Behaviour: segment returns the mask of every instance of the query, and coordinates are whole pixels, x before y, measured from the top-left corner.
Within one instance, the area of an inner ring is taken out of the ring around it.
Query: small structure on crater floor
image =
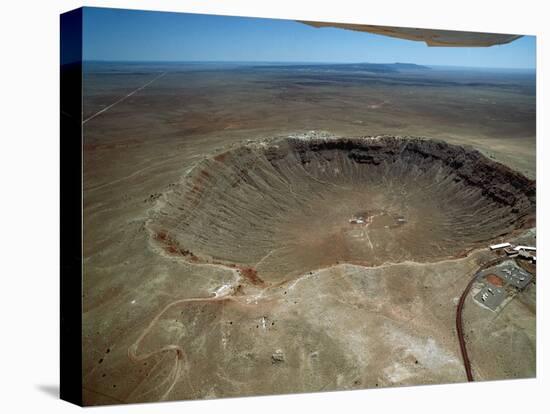
[[[349,218],[349,223],[353,225],[363,225],[367,226],[372,225],[372,227],[379,228],[391,229],[405,224],[407,221],[404,216],[392,214],[387,212],[383,210],[372,210],[356,213],[350,220]]]

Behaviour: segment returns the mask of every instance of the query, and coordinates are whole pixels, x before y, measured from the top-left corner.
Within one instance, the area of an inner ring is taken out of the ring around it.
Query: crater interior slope
[[[220,263],[252,269],[261,281],[278,282],[308,271],[343,262],[371,266],[409,261],[426,262],[458,257],[493,240],[533,224],[535,213],[535,182],[469,148],[421,138],[383,136],[379,137],[339,138],[321,136],[314,138],[293,137],[270,139],[241,145],[201,161],[185,177],[160,199],[152,211],[148,226],[154,246],[167,254],[180,255],[194,262]]]

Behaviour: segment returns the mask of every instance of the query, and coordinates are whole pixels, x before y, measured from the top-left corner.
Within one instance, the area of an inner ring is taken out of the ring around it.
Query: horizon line
[[[308,64],[312,65],[317,64],[321,65],[340,64],[344,65],[361,64],[384,65],[404,64],[411,65],[430,67],[468,68],[481,69],[522,70],[536,70],[536,67],[513,67],[491,66],[450,65],[440,64],[427,64],[407,62],[379,62],[357,61],[353,62],[333,61],[289,61],[279,60],[275,61],[235,60],[139,60],[135,59],[129,60],[101,59],[81,59],[82,63],[98,62],[105,63],[188,63],[209,63],[213,64],[218,63],[252,64],[256,63],[267,64],[294,64],[299,65]]]

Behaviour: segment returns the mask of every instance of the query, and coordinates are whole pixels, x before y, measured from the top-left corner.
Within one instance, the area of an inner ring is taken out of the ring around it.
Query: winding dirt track
[[[456,322],[456,326],[459,343],[467,378],[469,382],[473,382],[473,377],[471,369],[471,366],[467,351],[463,332],[462,317],[462,311],[464,303],[468,293],[470,290],[473,283],[477,277],[477,271],[476,273],[469,282],[461,296],[457,307]]]
[[[495,265],[507,259],[507,257],[500,257],[486,263],[479,267],[477,271],[476,271],[463,292],[457,305],[456,318],[456,329],[466,374],[468,382],[473,382],[474,380],[471,368],[470,360],[468,355],[463,331],[462,316],[462,312],[465,300],[475,280],[477,279],[479,272],[487,268]]]
[[[128,349],[128,357],[134,362],[140,362],[150,358],[156,355],[168,352],[174,352],[174,366],[163,382],[157,385],[156,389],[169,381],[169,385],[159,400],[163,400],[168,396],[179,379],[185,367],[184,365],[188,358],[183,347],[175,344],[169,344],[159,349],[138,355],[138,350],[139,346],[142,341],[165,313],[172,307],[183,304],[196,303],[211,303],[216,302],[231,301],[244,306],[254,306],[255,303],[248,303],[245,299],[254,298],[258,298],[258,295],[248,295],[236,297],[232,296],[234,292],[230,291],[227,294],[220,296],[197,298],[191,298],[179,299],[168,304],[155,316],[137,339]],[[247,283],[246,279],[242,278],[236,282]],[[261,296],[268,287],[259,292]]]
[[[138,355],[138,347],[141,342],[158,321],[163,314],[171,308],[177,305],[186,303],[199,302],[215,302],[227,300],[235,300],[234,298],[222,296],[221,297],[195,298],[180,299],[170,303],[163,308],[152,320],[133,345],[128,348],[128,357],[134,362],[141,362],[155,355],[167,352],[174,352],[174,366],[167,377],[159,386],[169,381],[171,381],[169,386],[160,399],[163,400],[168,396],[179,378],[182,370],[184,368],[183,363],[187,360],[187,356],[183,347],[173,344],[167,345],[157,350]]]
[[[156,355],[168,352],[174,352],[174,365],[170,372],[162,382],[155,387],[155,389],[169,383],[165,391],[160,398],[160,400],[166,399],[176,384],[181,378],[181,374],[186,369],[185,364],[188,358],[183,347],[175,344],[169,344],[159,349],[148,352],[142,354],[138,354],[138,348],[143,340],[166,312],[173,307],[178,305],[194,303],[210,303],[228,301],[234,302],[243,306],[255,306],[259,298],[266,299],[264,293],[271,288],[281,285],[285,283],[278,283],[280,284],[266,286],[256,293],[251,295],[235,296],[231,289],[227,294],[221,296],[179,299],[167,304],[150,322],[137,339],[128,349],[128,356],[134,362],[140,362],[150,358]],[[456,330],[468,382],[474,381],[470,360],[468,354],[463,330],[462,313],[465,301],[472,286],[481,271],[486,269],[508,259],[508,257],[499,257],[485,263],[478,268],[468,283],[461,296],[456,311]],[[241,276],[234,284],[239,285],[240,283],[249,284],[251,282]],[[293,280],[292,286],[299,282],[303,277]]]

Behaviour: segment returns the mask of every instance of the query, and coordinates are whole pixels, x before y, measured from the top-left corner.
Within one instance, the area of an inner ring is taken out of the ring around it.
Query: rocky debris
[[[265,282],[260,278],[256,269],[252,267],[238,267],[239,271],[239,272],[243,277],[244,278],[253,285],[260,286],[265,286]]]
[[[148,198],[144,199],[144,203],[145,202],[153,203],[154,202],[162,196],[162,194],[160,193],[152,193],[154,194],[150,194]]]
[[[282,350],[278,349],[272,354],[271,359],[272,364],[276,364],[283,363],[285,360],[285,356]]]

